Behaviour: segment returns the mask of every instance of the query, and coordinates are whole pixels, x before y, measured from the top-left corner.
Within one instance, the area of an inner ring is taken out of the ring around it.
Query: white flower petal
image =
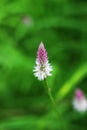
[[[44,80],[47,76],[51,76],[53,74],[49,73],[52,71],[52,66],[50,66],[50,64],[48,62],[48,60],[45,64],[44,63],[42,67],[38,62],[35,68],[34,66],[34,70],[33,70],[35,77],[36,77],[40,80]]]
[[[74,107],[77,111],[82,112],[83,112],[87,110],[87,101],[84,96],[83,98],[79,100],[75,98],[74,97],[73,104]]]

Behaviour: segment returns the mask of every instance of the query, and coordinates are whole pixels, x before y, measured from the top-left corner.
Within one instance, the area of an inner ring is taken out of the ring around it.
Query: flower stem
[[[46,79],[44,79],[44,82],[48,95],[49,96],[54,108],[55,112],[57,115],[58,120],[62,122],[63,122],[62,116],[61,115],[57,109],[55,101],[51,93],[51,90],[48,85]],[[65,127],[63,125],[63,123],[61,127],[62,127],[62,130],[65,130]]]
[[[54,106],[56,113],[57,111],[56,104],[51,93],[51,90],[48,86],[46,79],[44,79],[45,86],[47,90],[47,92],[53,105],[53,108]]]

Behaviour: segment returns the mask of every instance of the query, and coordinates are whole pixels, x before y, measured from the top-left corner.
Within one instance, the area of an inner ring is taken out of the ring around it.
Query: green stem
[[[62,118],[61,114],[58,112],[55,101],[51,93],[51,90],[48,85],[46,79],[44,79],[44,83],[48,94],[53,105],[55,112],[57,115],[58,120],[62,122],[63,121]],[[66,128],[64,127],[63,127],[63,130]]]
[[[55,112],[57,112],[56,104],[53,97],[51,93],[51,90],[48,86],[46,79],[44,81],[47,92],[49,96],[54,108],[55,108]]]

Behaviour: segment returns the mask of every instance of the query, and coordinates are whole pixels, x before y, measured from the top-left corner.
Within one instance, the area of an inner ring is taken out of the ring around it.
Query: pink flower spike
[[[41,42],[38,49],[37,56],[37,61],[42,64],[48,61],[46,49],[44,48],[44,44]]]
[[[75,92],[74,100],[73,101],[73,105],[76,110],[80,112],[85,112],[87,109],[87,101],[85,97],[83,92],[79,89],[78,88]]]
[[[44,80],[47,76],[51,76],[51,73],[50,73],[52,70],[52,66],[50,66],[48,59],[46,50],[43,43],[41,42],[38,49],[37,53],[36,64],[36,68],[35,66],[33,71],[34,71],[35,78],[36,77],[40,80]]]

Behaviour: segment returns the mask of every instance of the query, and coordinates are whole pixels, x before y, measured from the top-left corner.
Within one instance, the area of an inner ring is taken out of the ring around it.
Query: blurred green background
[[[77,112],[73,109],[72,102],[74,92],[77,87],[81,88],[87,97],[87,0],[0,0],[0,130],[62,130],[61,125],[65,125],[65,130],[87,130],[87,113],[81,114]],[[53,73],[52,77],[47,78],[48,83],[51,88],[52,92],[57,104],[57,109],[62,115],[62,120],[57,119],[53,108],[49,98],[45,90],[44,91],[43,83],[39,81],[34,77],[33,72],[33,67],[35,66],[36,54],[39,44],[42,40],[43,41],[48,52],[49,60],[53,68]]]

